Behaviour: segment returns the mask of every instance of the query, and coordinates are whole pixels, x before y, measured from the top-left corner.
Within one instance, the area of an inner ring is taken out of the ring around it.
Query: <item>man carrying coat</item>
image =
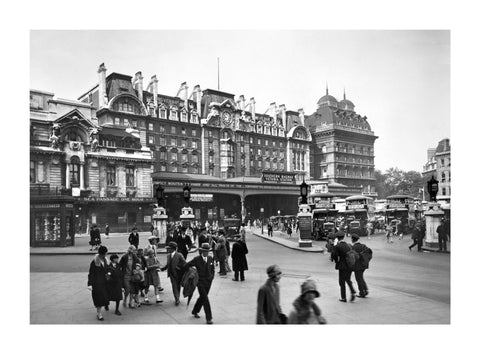
[[[200,255],[197,256],[185,265],[184,269],[187,269],[191,267],[196,267],[199,279],[198,281],[197,288],[199,293],[199,297],[196,302],[192,311],[192,315],[196,318],[201,318],[198,314],[203,306],[205,312],[207,324],[213,324],[211,308],[208,295],[213,279],[214,279],[215,269],[214,261],[212,257],[207,254],[212,250],[208,243],[203,243],[199,248]]]
[[[180,302],[180,287],[183,273],[183,269],[186,263],[185,259],[181,253],[177,252],[177,244],[173,241],[168,243],[167,248],[169,253],[167,256],[167,265],[160,270],[164,271],[167,270],[167,275],[170,279],[175,300],[175,305],[178,306]]]
[[[246,244],[242,240],[240,235],[235,235],[235,242],[232,248],[231,257],[232,255],[232,264],[234,275],[233,281],[238,281],[240,276],[240,280],[243,281],[245,280],[244,271],[248,270],[248,266],[246,256],[248,254],[248,250]]]

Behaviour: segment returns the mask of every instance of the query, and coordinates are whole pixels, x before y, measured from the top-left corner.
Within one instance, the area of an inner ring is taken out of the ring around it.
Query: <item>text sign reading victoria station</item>
[[[270,172],[263,172],[262,175],[262,182],[280,183],[291,184],[295,184],[295,174],[278,173]]]

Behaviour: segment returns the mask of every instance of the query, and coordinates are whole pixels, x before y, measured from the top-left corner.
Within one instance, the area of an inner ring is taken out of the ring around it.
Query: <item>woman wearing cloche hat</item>
[[[326,324],[326,320],[321,315],[321,311],[319,307],[315,304],[314,299],[320,297],[320,294],[317,290],[315,282],[311,279],[307,279],[304,283],[301,284],[301,294],[293,303],[293,308],[288,319],[288,324]]]

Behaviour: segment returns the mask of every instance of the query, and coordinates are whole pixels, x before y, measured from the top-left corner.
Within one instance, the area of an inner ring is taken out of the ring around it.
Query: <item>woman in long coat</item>
[[[107,287],[107,264],[106,255],[108,251],[105,246],[99,246],[98,253],[91,262],[88,277],[88,284],[87,282],[88,289],[92,291],[92,297],[94,305],[97,310],[97,319],[102,322],[104,319],[102,315],[101,308],[105,307],[106,311],[108,309],[109,301]]]
[[[245,270],[248,270],[248,266],[246,256],[248,254],[248,250],[246,245],[241,239],[238,234],[235,238],[235,242],[232,247],[231,258],[232,256],[232,267],[234,272],[234,276],[233,281],[238,281],[239,275],[240,273],[240,280],[243,281],[245,280],[244,273]]]
[[[109,301],[116,301],[115,315],[121,315],[119,308],[119,304],[123,297],[122,284],[123,286],[123,274],[118,263],[119,256],[115,254],[110,256],[110,264],[107,269],[107,290],[109,298]]]

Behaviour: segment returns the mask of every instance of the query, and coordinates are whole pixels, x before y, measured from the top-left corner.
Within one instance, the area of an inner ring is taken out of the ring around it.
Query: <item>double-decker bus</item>
[[[338,214],[338,210],[337,210],[333,201],[334,195],[329,193],[316,193],[308,195],[308,201],[310,206],[312,210],[312,222],[313,236],[315,240],[326,239],[327,235],[335,231],[335,220]]]
[[[355,195],[346,198],[346,210],[345,210],[347,222],[348,231],[350,234],[354,233],[360,236],[368,236],[368,231],[366,226],[369,220],[373,217],[374,209],[373,199],[367,196],[361,195]]]
[[[400,220],[402,225],[402,230],[398,230],[406,234],[411,233],[413,229],[415,221],[415,205],[413,196],[403,195],[393,195],[387,197],[386,208],[386,223],[391,224],[393,220],[395,225],[398,224],[398,220]]]

